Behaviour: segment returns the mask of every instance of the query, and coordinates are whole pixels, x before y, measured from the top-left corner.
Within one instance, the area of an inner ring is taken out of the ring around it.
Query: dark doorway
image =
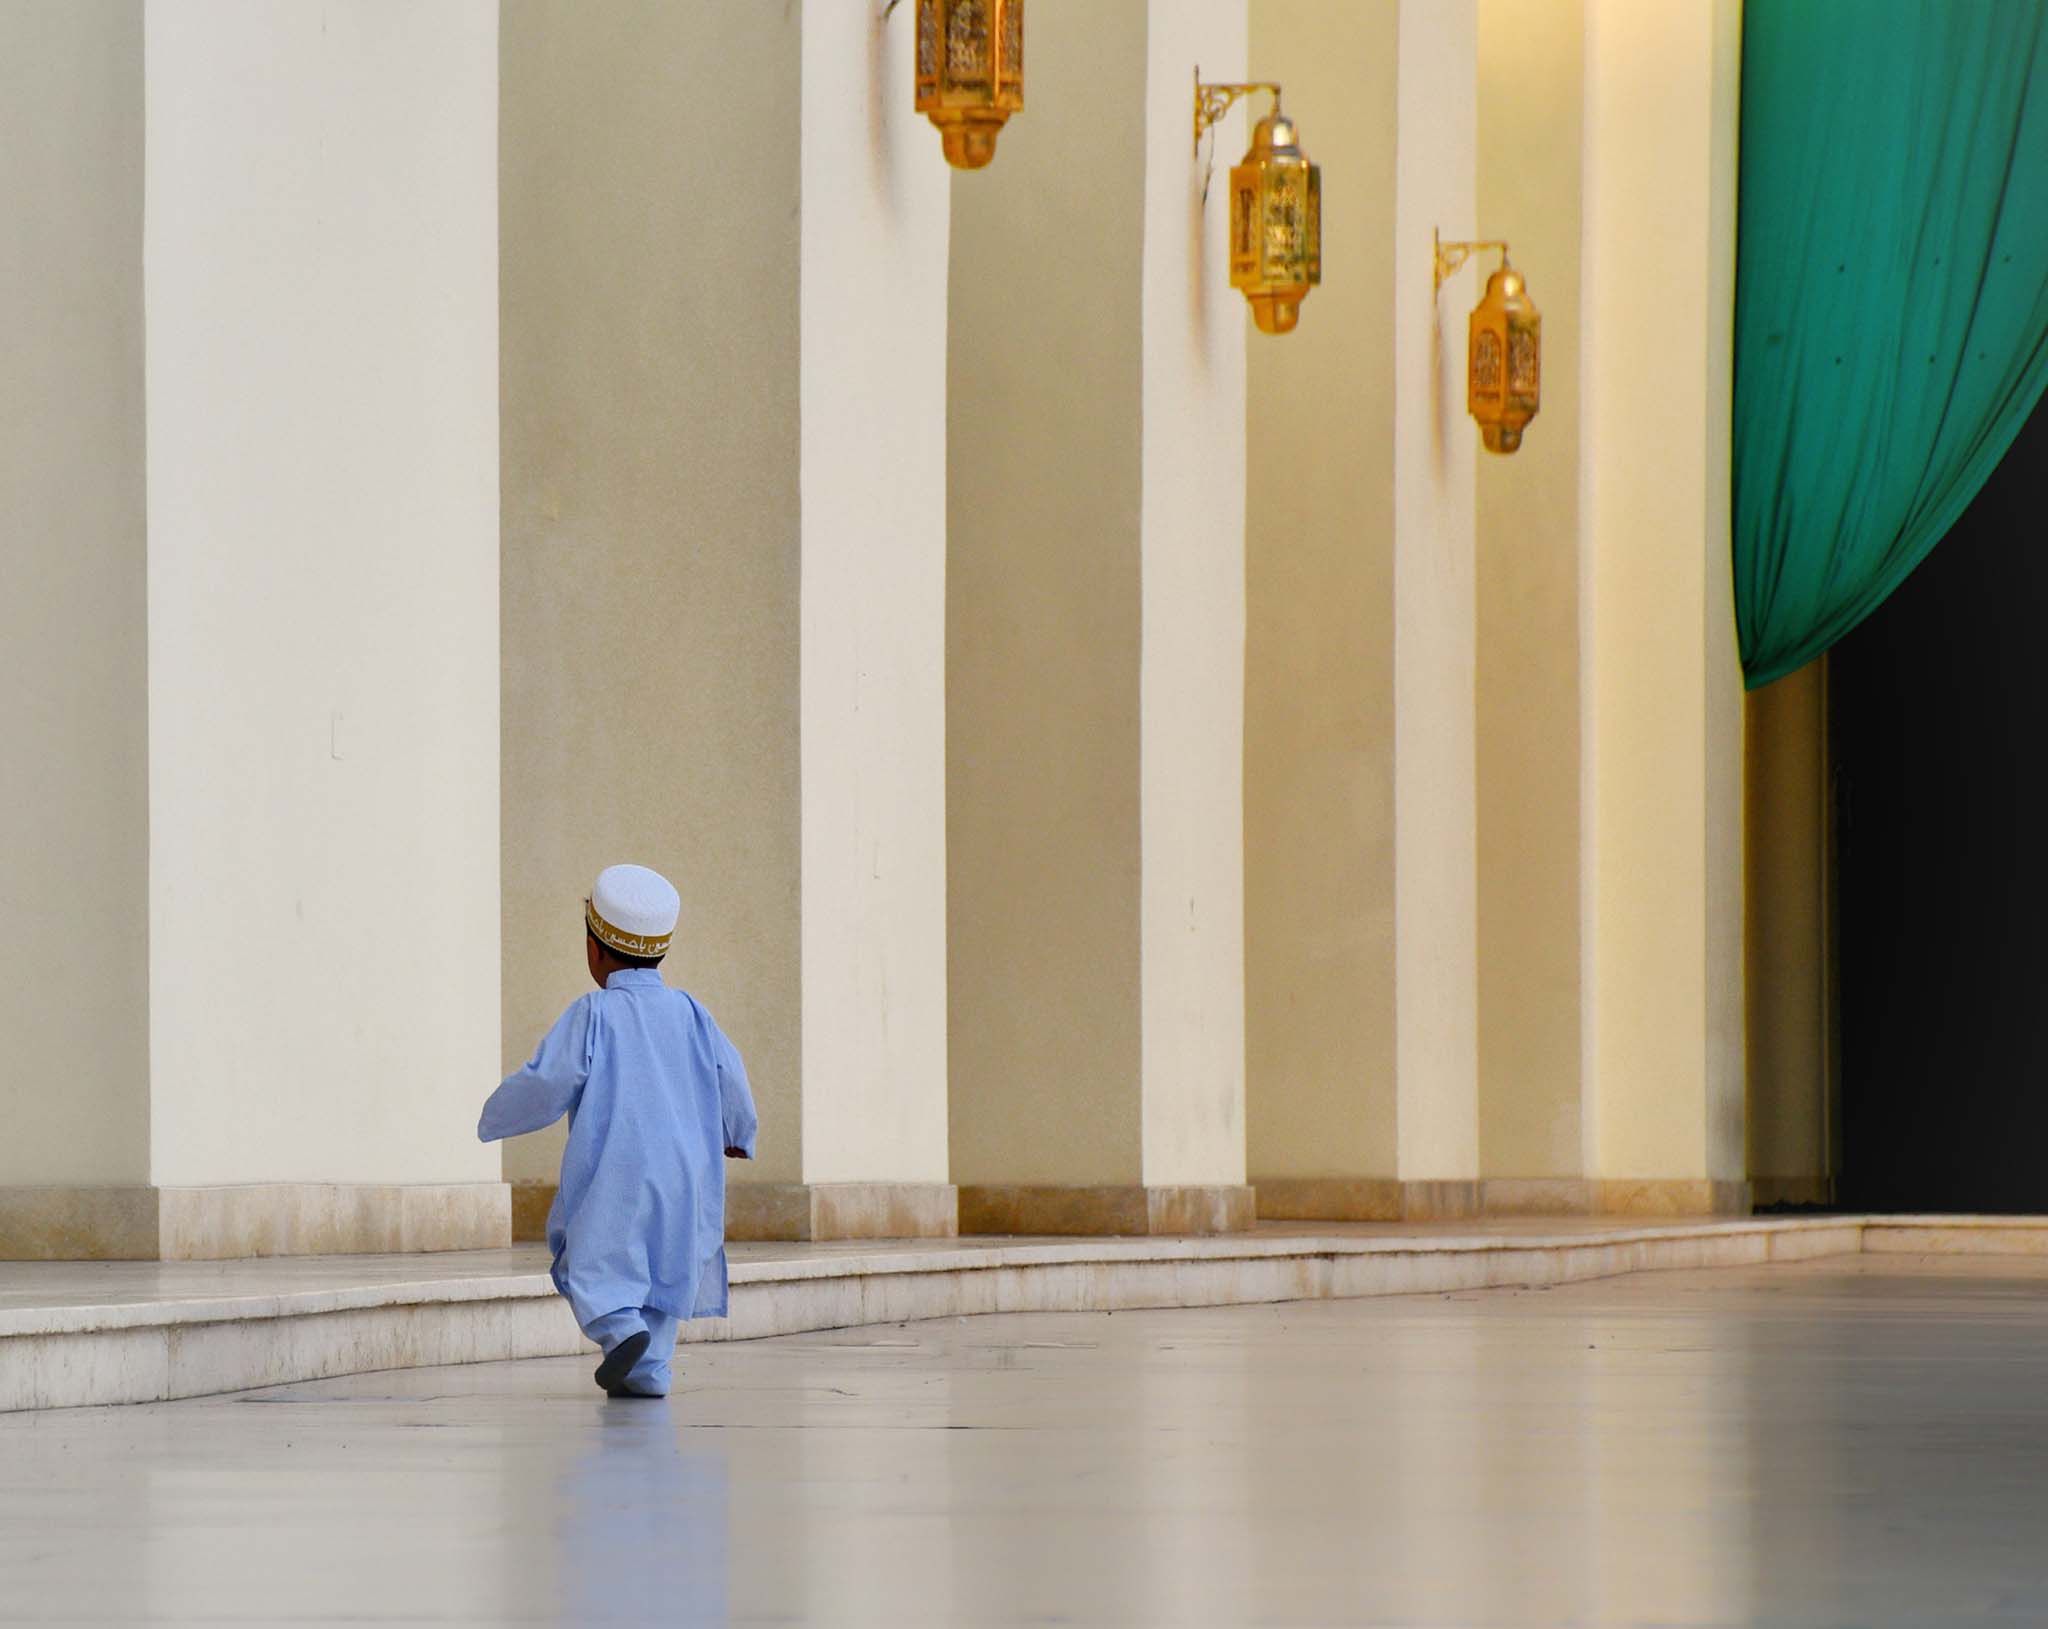
[[[1840,1203],[1849,1210],[2048,1212],[2048,404],[2038,409],[1969,511],[1900,590],[1830,656],[1830,744],[1836,791],[1841,1131]]]

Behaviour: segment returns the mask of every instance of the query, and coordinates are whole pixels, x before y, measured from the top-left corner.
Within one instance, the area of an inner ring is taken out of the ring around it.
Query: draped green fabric
[[[1880,605],[1949,530],[1998,463],[2048,384],[2048,0],[1746,0],[1744,20],[1733,460],[1733,568],[1743,667],[1753,689],[1823,653]]]

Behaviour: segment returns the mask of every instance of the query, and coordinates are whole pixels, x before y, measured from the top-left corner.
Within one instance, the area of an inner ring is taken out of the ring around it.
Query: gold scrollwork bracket
[[[1433,229],[1433,262],[1435,291],[1440,293],[1443,283],[1463,266],[1472,253],[1484,251],[1497,251],[1501,254],[1503,267],[1508,264],[1509,244],[1501,240],[1465,241],[1447,242]]]
[[[1200,79],[1199,65],[1194,70],[1193,150],[1199,158],[1202,135],[1226,115],[1239,99],[1255,92],[1265,92],[1273,95],[1275,112],[1279,111],[1282,89],[1278,83],[1264,82],[1204,84]]]

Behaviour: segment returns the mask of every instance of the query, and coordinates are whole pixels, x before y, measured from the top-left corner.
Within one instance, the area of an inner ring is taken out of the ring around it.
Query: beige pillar
[[[1253,38],[1258,76],[1281,78],[1310,154],[1325,165],[1326,285],[1305,305],[1302,328],[1281,341],[1254,335],[1249,433],[1252,476],[1247,817],[1252,1156],[1261,1215],[1359,1219],[1467,1214],[1478,1204],[1478,1144],[1474,681],[1474,440],[1462,413],[1463,306],[1456,282],[1435,299],[1431,235],[1474,236],[1477,10],[1471,0],[1370,8],[1256,0]]]
[[[143,36],[141,4],[59,7],[12,0],[0,6],[0,214],[9,224],[0,285],[0,531],[8,559],[0,613],[0,881],[9,930],[0,939],[0,1031],[9,1037],[5,1135],[0,1135],[0,1255],[139,1253],[154,1239],[149,1179],[147,682],[143,378]],[[91,1195],[123,1191],[132,1226],[121,1229]]]
[[[1294,335],[1247,337],[1247,644],[1245,765],[1248,1160],[1262,1215],[1398,1215],[1395,1156],[1393,761],[1393,240],[1399,8],[1338,0],[1252,0],[1250,60],[1258,74],[1283,83],[1310,156],[1325,167],[1322,224],[1327,279],[1305,304]]]
[[[579,903],[602,866],[624,859],[658,866],[677,883],[684,909],[666,975],[705,1001],[744,1051],[761,1115],[760,1175],[787,1183],[801,1181],[798,680],[798,27],[778,11],[653,3],[594,8],[549,0],[510,0],[502,9],[500,146],[503,414],[504,1067],[516,1067],[567,1002],[587,987]],[[732,92],[702,95],[705,85],[745,87],[752,139],[747,189],[722,192],[716,230],[706,230],[708,195],[680,183],[679,155],[715,153],[729,132]],[[506,1145],[520,1236],[537,1238],[560,1166],[560,1129]]]
[[[1735,0],[1587,0],[1584,279],[1582,478],[1582,749],[1585,755],[1583,950],[1586,1166],[1608,1210],[1722,1210],[1743,1207],[1742,698],[1732,611],[1728,517],[1739,13]]]
[[[1826,1203],[1833,1199],[1838,1125],[1833,1097],[1829,938],[1830,874],[1826,662],[1823,658],[1747,696],[1746,712],[1746,823],[1747,1166],[1755,1202]]]
[[[1507,240],[1543,317],[1542,409],[1516,455],[1478,458],[1477,686],[1479,1045],[1483,1206],[1490,1213],[1588,1211],[1595,1196],[1583,1178],[1579,586],[1580,272],[1584,154],[1584,0],[1480,0],[1478,222],[1482,236]],[[1491,257],[1446,295],[1447,324],[1476,303],[1494,263]]]
[[[1243,305],[1226,284],[1223,188],[1204,200],[1188,137],[1194,67],[1214,81],[1245,77],[1244,0],[1157,0],[1142,9],[1049,0],[1030,9],[1028,109],[1006,128],[992,166],[953,179],[948,456],[948,796],[951,1155],[964,1228],[980,1231],[1205,1231],[1249,1225],[1252,1197],[1244,1184],[1242,935]],[[1219,132],[1219,172],[1245,144],[1241,113]]]
[[[736,1237],[951,1232],[955,1215],[945,1167],[943,572],[947,173],[933,134],[909,109],[910,6],[733,7],[711,0],[605,6],[524,0],[504,7],[505,565],[505,1062],[515,1065],[585,979],[577,901],[604,862],[634,858],[673,876],[685,909],[668,976],[704,999],[746,1055],[763,1124],[758,1163],[734,1171],[729,1223]],[[524,1233],[537,1234],[559,1161],[559,1133],[507,1150]]]

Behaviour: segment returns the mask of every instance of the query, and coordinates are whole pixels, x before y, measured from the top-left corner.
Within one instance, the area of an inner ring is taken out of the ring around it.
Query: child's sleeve
[[[486,1102],[478,1126],[478,1139],[487,1142],[543,1129],[573,1109],[589,1076],[593,1038],[590,997],[581,998],[572,1004],[543,1039],[533,1058],[521,1069],[505,1079]]]
[[[722,1032],[714,1030],[723,1140],[726,1149],[739,1149],[750,1159],[754,1155],[758,1121],[743,1063],[737,1049]]]

